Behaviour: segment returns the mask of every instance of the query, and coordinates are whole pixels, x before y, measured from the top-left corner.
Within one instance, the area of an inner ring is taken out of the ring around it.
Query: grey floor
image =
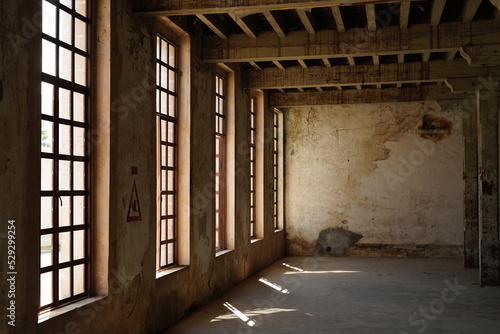
[[[407,334],[420,333],[484,333],[500,334],[500,287],[479,287],[478,282],[478,269],[463,269],[461,260],[437,259],[365,258],[349,257],[285,257],[232,289],[220,297],[168,329],[165,333],[338,333],[346,334],[375,333]]]

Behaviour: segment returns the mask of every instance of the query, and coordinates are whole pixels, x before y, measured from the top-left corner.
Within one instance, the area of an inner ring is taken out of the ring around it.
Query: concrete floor
[[[436,333],[500,333],[500,287],[479,287],[478,282],[478,269],[462,269],[462,260],[436,259],[364,258],[350,257],[285,257],[237,286],[168,329],[165,333],[330,333],[354,334],[367,333],[389,333],[393,334]]]

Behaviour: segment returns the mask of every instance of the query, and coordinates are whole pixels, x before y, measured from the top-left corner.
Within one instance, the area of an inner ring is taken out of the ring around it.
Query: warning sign
[[[141,221],[142,219],[139,200],[137,190],[136,183],[134,180],[134,183],[130,199],[128,210],[127,218],[127,222],[137,221]]]

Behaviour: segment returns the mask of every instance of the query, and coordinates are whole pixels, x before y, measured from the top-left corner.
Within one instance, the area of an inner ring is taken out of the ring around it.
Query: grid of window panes
[[[279,165],[279,159],[278,155],[279,151],[279,117],[278,112],[275,111],[273,115],[273,204],[274,210],[273,216],[275,229],[279,229],[278,208],[279,200],[278,196],[279,196],[278,192],[279,170],[278,171]]]
[[[216,98],[215,119],[216,123],[215,130],[215,197],[216,195],[215,203],[216,227],[215,225],[216,235],[216,250],[221,250],[225,249],[225,167],[225,133],[226,129],[225,122],[225,87],[226,81],[221,75],[216,75]]]
[[[157,165],[159,182],[158,189],[159,195],[158,230],[158,265],[160,269],[177,265],[177,184],[176,180],[177,174],[177,74],[177,47],[162,37],[157,35],[157,69],[156,101],[157,119],[157,142],[159,155]]]
[[[90,5],[87,0],[43,0],[42,33],[41,130],[41,169],[40,271],[40,288],[39,309],[43,310],[55,307],[88,295],[89,258],[88,172],[89,154],[87,136],[89,129],[89,116],[88,107],[89,89],[88,85]]]
[[[250,111],[250,238],[256,238],[255,225],[255,214],[256,192],[256,165],[255,161],[256,155],[256,98],[252,96],[251,98]]]

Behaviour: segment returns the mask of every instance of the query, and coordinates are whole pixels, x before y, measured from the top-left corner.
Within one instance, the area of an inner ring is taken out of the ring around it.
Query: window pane
[[[48,272],[40,275],[40,306],[42,307],[52,303],[53,302],[52,293],[52,281],[53,277],[52,272]]]
[[[85,234],[83,230],[73,231],[73,260],[83,259],[85,255]]]
[[[52,37],[56,37],[56,7],[53,5],[45,1],[43,1],[42,6],[42,32]]]
[[[160,250],[160,255],[161,253],[160,260],[160,264],[161,266],[165,266],[167,264],[166,253],[166,245],[161,245]]]
[[[71,79],[72,69],[72,55],[71,51],[65,48],[61,47],[59,47],[59,77],[66,80],[70,81],[72,78]]]
[[[73,282],[74,294],[77,295],[85,292],[85,265],[83,264],[74,267],[74,277]]]
[[[86,58],[80,55],[76,54],[75,55],[75,83],[82,85],[86,85],[87,78],[86,77]]]
[[[167,224],[166,220],[162,219],[161,222],[161,233],[160,235],[161,241],[165,241],[167,238]]]
[[[51,228],[53,225],[53,198],[51,197],[41,197],[41,229]]]
[[[71,250],[71,232],[62,232],[64,233],[59,233],[59,263],[63,263],[71,260],[70,254]]]
[[[71,190],[71,171],[70,167],[71,163],[70,161],[60,161],[59,164],[59,172],[58,170],[59,178],[59,190]]]
[[[53,85],[43,82],[42,81],[41,90],[41,113],[47,115],[53,115],[53,110],[54,90]]]
[[[83,0],[76,0],[75,3],[75,8],[78,13],[84,16],[87,16],[87,1]]]
[[[72,16],[68,13],[62,10],[59,10],[59,39],[64,42],[71,45],[72,43],[72,38],[73,32],[72,34],[73,29],[72,24]],[[65,1],[61,1],[62,4]]]
[[[71,128],[70,126],[61,124],[60,126],[59,124],[59,153],[61,154],[70,155],[71,153]]]
[[[69,226],[71,223],[70,209],[71,207],[71,197],[67,196],[60,196],[58,205],[59,207],[59,225],[60,227]]]
[[[83,196],[75,196],[73,200],[74,201],[73,210],[73,225],[83,225],[85,221],[84,219],[85,217],[85,197]]]
[[[41,162],[41,189],[42,191],[46,190],[53,190],[53,161],[50,159],[43,159],[42,157]]]
[[[65,268],[59,270],[59,299],[64,299],[70,297],[71,297],[71,268]]]
[[[174,261],[174,245],[173,243],[169,243],[168,246],[168,263],[173,263]]]
[[[42,41],[42,71],[50,75],[55,75],[56,73],[56,62],[55,64],[56,56],[56,45],[44,39]]]
[[[85,122],[85,118],[84,107],[85,107],[84,98],[85,98],[83,94],[77,93],[75,91],[74,95],[73,108],[74,106],[73,115],[73,119],[76,121],[81,122]]]
[[[59,117],[62,118],[67,119],[71,119],[71,93],[69,90],[63,89],[59,89]]]
[[[87,39],[86,36],[86,30],[87,28],[85,22],[84,22],[79,19],[75,19],[75,46],[80,49],[80,50],[85,51],[87,50],[86,43]]]
[[[53,144],[54,140],[53,129],[53,122],[42,120],[41,123],[41,151],[44,152],[49,153],[53,153]]]
[[[40,267],[43,268],[52,265],[53,263],[52,258],[53,260],[53,244],[52,235],[50,234],[48,235],[42,235],[40,239]]]
[[[80,127],[73,127],[74,134],[72,135],[74,136],[73,140],[73,152],[74,156],[78,156],[83,157],[85,154],[85,129]]]
[[[73,190],[77,190],[76,191],[85,189],[85,163],[83,162],[75,162],[77,161],[73,162]]]

